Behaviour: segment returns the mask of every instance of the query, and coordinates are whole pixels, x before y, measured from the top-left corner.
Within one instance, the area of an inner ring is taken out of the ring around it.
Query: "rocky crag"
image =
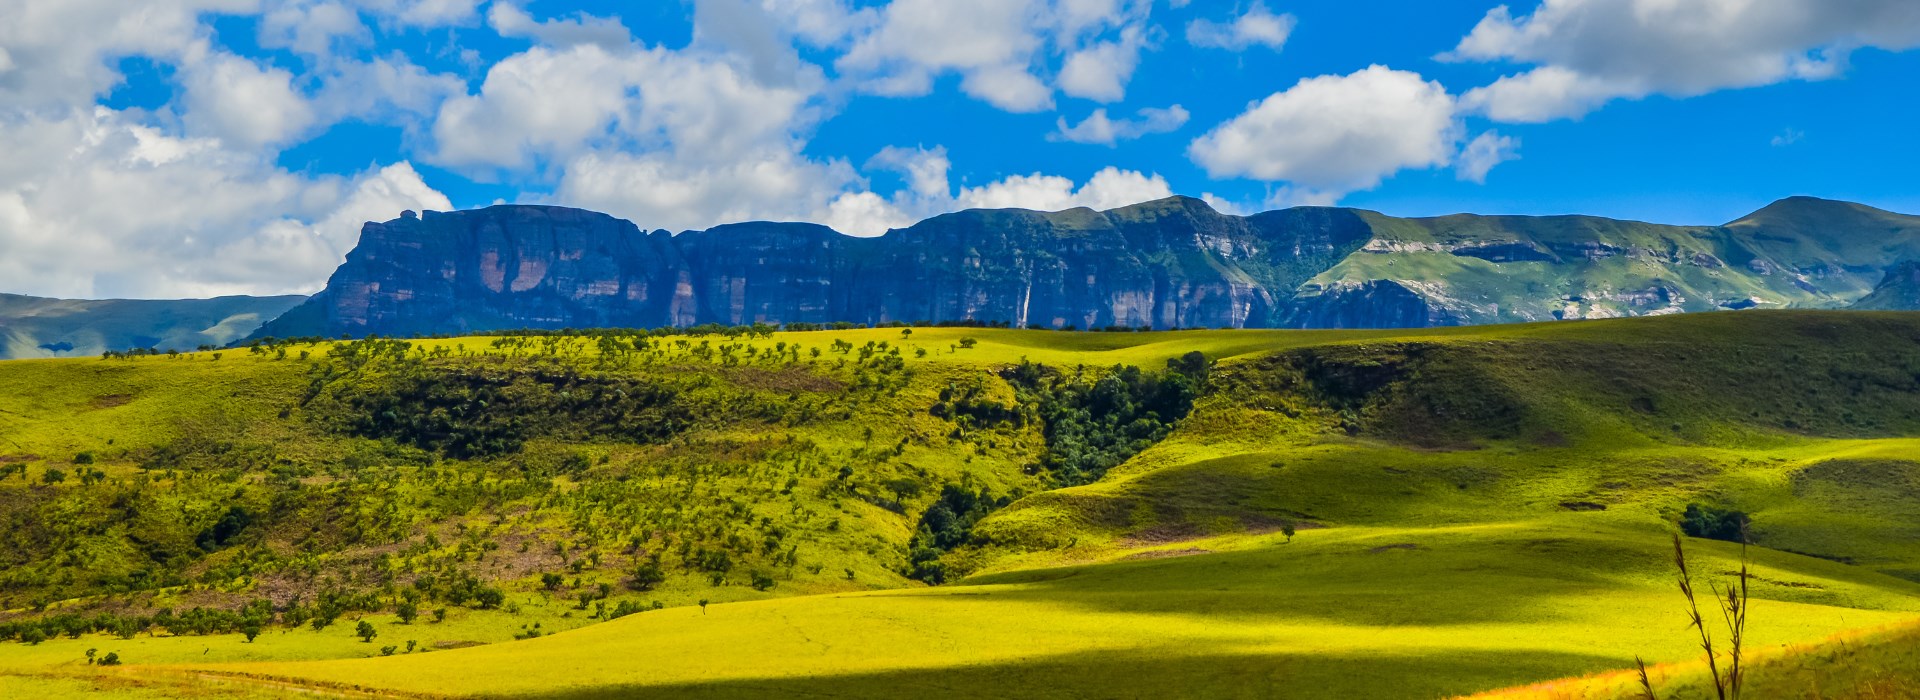
[[[1723,226],[1672,226],[1580,216],[1536,217],[1461,215],[1414,219],[1344,208],[1302,207],[1239,217],[1218,212],[1198,199],[1176,197],[1107,211],[970,210],[943,215],[873,238],[850,237],[813,224],[755,222],[671,234],[598,213],[558,207],[509,205],[449,213],[430,212],[367,225],[358,244],[321,293],[255,332],[255,336],[415,335],[513,328],[656,327],[669,325],[973,320],[1052,328],[1154,327],[1403,327],[1639,315],[1763,307],[1844,307],[1866,295],[1895,261],[1920,257],[1920,219],[1853,204],[1808,198],[1790,198]]]

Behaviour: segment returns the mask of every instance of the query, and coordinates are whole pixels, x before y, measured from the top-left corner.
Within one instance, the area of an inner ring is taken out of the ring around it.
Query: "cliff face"
[[[1257,327],[1273,325],[1292,287],[1364,244],[1371,230],[1346,209],[1303,209],[1245,217],[1222,215],[1196,199],[1174,198],[1105,212],[1080,209],[1049,213],[1020,210],[973,210],[940,216],[878,238],[854,238],[811,224],[745,223],[680,234],[644,233],[631,223],[596,213],[556,207],[504,206],[454,213],[433,212],[365,226],[360,242],[320,295],[257,331],[255,336],[411,335],[509,328],[654,327],[665,325],[979,320],[1051,327]]]
[[[1862,297],[1893,261],[1920,256],[1920,218],[1822,199],[1789,198],[1725,226],[1671,226],[1584,216],[1527,217],[1459,215],[1408,220],[1350,208],[1301,207],[1243,217],[1221,214],[1197,199],[1177,197],[1106,211],[971,210],[942,215],[876,238],[853,238],[813,224],[749,222],[672,235],[597,213],[557,207],[502,206],[371,223],[323,292],[254,333],[261,336],[410,335],[516,328],[655,327],[667,325],[975,320],[1047,327],[1395,327],[1591,318],[1761,307],[1840,307]]]

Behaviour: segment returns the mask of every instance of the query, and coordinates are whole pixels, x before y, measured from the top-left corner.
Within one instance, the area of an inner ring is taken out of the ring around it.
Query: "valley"
[[[956,696],[1165,697],[1450,697],[1600,673],[1529,697],[1629,697],[1618,673],[1642,656],[1681,686],[1697,653],[1674,582],[1670,537],[1691,505],[1752,519],[1753,648],[1791,675],[1791,655],[1836,635],[1887,634],[1886,673],[1860,682],[1893,683],[1920,611],[1920,451],[1920,318],[1906,313],[1754,311],[1560,323],[1397,330],[1080,332],[920,326],[781,331],[769,326],[346,341],[293,340],[208,352],[0,363],[0,635],[0,692],[31,696],[272,697],[289,691],[403,697],[894,697],[905,687]],[[1691,536],[1685,545],[1701,576],[1724,582],[1743,557],[1739,545]]]

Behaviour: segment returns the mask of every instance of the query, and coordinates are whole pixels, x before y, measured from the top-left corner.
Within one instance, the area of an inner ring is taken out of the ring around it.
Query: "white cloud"
[[[1819,80],[1840,74],[1852,50],[1864,47],[1903,50],[1920,46],[1920,3],[1902,0],[1547,0],[1530,15],[1516,17],[1505,5],[1490,11],[1444,60],[1509,61],[1537,66],[1464,94],[1463,105],[1500,121],[1535,122],[1582,116],[1609,100],[1662,94],[1685,97],[1723,89],[1765,85],[1793,79]]]
[[[1056,140],[1113,146],[1119,141],[1136,139],[1146,135],[1176,131],[1190,119],[1190,113],[1178,104],[1164,109],[1154,108],[1145,108],[1138,111],[1136,119],[1111,120],[1104,108],[1097,109],[1078,124],[1070,126],[1063,116],[1057,122],[1056,131],[1048,136],[1050,140]]]
[[[1122,31],[1118,40],[1098,42],[1073,53],[1063,65],[1058,80],[1061,91],[1068,95],[1104,102],[1114,102],[1125,98],[1126,87],[1138,65],[1141,51],[1145,44],[1145,32],[1136,26]]]
[[[1096,173],[1085,184],[1075,188],[1072,179],[1037,173],[1025,176],[1012,176],[982,187],[962,189],[956,199],[964,208],[1018,208],[1042,211],[1056,211],[1078,207],[1105,210],[1173,196],[1165,179],[1158,175],[1148,175],[1129,170],[1107,167]]]
[[[210,32],[198,21],[202,12],[248,12],[257,0],[154,0],[132,4],[119,0],[62,0],[58,2],[0,2],[0,51],[4,51],[10,69],[0,73],[0,107],[60,111],[93,104],[94,99],[122,81],[114,61],[127,56],[151,56],[174,61],[204,52]]]
[[[484,0],[357,0],[362,6],[380,16],[392,20],[402,26],[429,28],[470,25],[478,20],[478,7]]]
[[[1262,181],[1291,183],[1294,192],[1309,192],[1315,201],[1376,186],[1384,177],[1403,169],[1448,166],[1461,134],[1453,99],[1439,83],[1427,81],[1417,74],[1376,65],[1345,76],[1322,76],[1304,79],[1291,88],[1252,104],[1247,111],[1193,141],[1188,154],[1213,177],[1244,177]]]
[[[316,119],[311,104],[292,87],[293,74],[280,68],[263,67],[247,59],[227,53],[216,53],[204,59],[191,63],[182,70],[186,126],[193,134],[218,137],[230,145],[255,148],[286,143],[315,125]]]
[[[538,21],[514,3],[502,0],[492,3],[487,14],[487,23],[499,35],[509,38],[527,38],[549,46],[564,47],[579,44],[592,44],[614,50],[627,46],[632,41],[631,32],[616,18],[599,17],[581,13],[571,18]]]
[[[770,150],[757,154],[745,154],[726,163],[692,163],[661,153],[639,154],[612,152],[585,154],[569,163],[555,197],[557,202],[593,209],[629,219],[645,229],[663,228],[675,231],[706,228],[719,224],[753,220],[820,221],[828,218],[828,205],[858,180],[857,174],[844,162],[816,163],[784,150]]]
[[[908,149],[889,145],[868,161],[865,167],[869,170],[882,170],[900,173],[906,177],[909,192],[916,196],[931,199],[941,199],[949,197],[951,193],[949,175],[951,164],[944,147]]]
[[[268,10],[261,18],[258,30],[259,44],[266,48],[284,48],[308,56],[324,56],[330,54],[337,39],[365,39],[371,36],[361,19],[358,10],[342,2],[329,0],[321,2],[286,2]]]
[[[964,3],[941,0],[896,0],[882,8],[871,28],[859,31],[847,52],[836,60],[835,67],[869,93],[913,97],[930,91],[936,76],[958,73],[964,93],[1010,112],[1036,112],[1053,107],[1053,87],[1045,79],[1053,55],[1066,56],[1055,84],[1069,95],[1105,101],[1120,100],[1149,38],[1145,22],[1153,4],[1144,0],[972,0]]]
[[[1461,152],[1455,167],[1457,177],[1461,180],[1484,184],[1486,176],[1492,168],[1503,162],[1517,159],[1520,143],[1518,139],[1489,130],[1472,139]]]
[[[1193,20],[1187,25],[1186,34],[1189,43],[1197,47],[1226,49],[1232,51],[1243,51],[1254,46],[1262,46],[1278,51],[1284,46],[1296,24],[1296,19],[1290,14],[1274,14],[1261,2],[1256,0],[1244,13],[1227,22],[1220,22],[1204,19]]]
[[[1771,145],[1775,147],[1783,147],[1792,145],[1798,143],[1805,138],[1805,134],[1802,130],[1787,128],[1770,140]]]
[[[72,297],[175,297],[241,293],[313,292],[353,243],[363,220],[393,218],[403,208],[449,208],[448,201],[423,183],[405,162],[358,175],[309,177],[286,172],[253,151],[231,149],[217,139],[182,137],[133,121],[127,113],[92,107],[57,117],[16,117],[0,122],[0,151],[11,155],[0,169],[0,250],[0,277],[7,291]]]
[[[443,105],[433,128],[438,145],[433,162],[459,167],[525,170],[543,163],[560,163],[594,150],[671,150],[685,157],[722,164],[779,143],[786,148],[812,94],[799,88],[775,88],[757,84],[730,63],[663,49],[609,51],[591,43],[561,48],[535,47],[493,65],[478,94],[453,98]]]

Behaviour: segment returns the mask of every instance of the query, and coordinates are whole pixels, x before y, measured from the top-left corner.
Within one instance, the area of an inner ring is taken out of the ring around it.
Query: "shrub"
[[[122,662],[117,652],[108,652],[105,656],[99,659],[98,664],[102,666],[116,666],[121,664]]]
[[[356,627],[355,634],[362,639],[363,643],[368,643],[372,639],[378,635],[377,631],[374,626],[369,621],[361,620]]]
[[[657,561],[650,561],[637,566],[626,584],[631,588],[640,591],[647,591],[666,581],[666,575]]]
[[[1751,521],[1747,514],[1740,511],[1696,504],[1688,504],[1680,522],[1681,529],[1687,536],[1733,542],[1747,542],[1747,531]]]

